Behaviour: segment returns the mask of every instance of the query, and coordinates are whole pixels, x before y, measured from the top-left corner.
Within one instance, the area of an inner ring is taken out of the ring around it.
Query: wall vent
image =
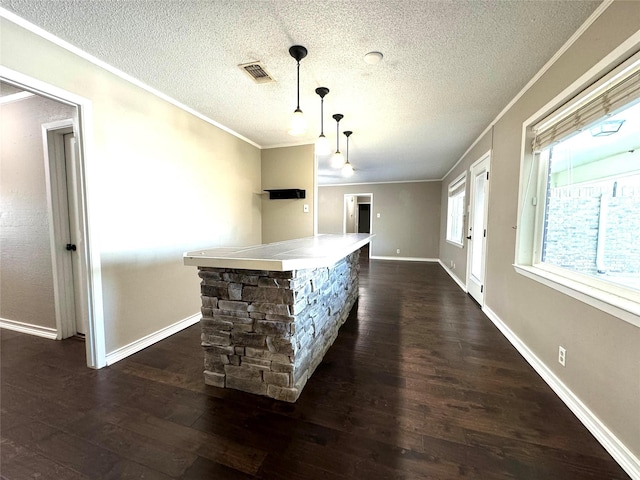
[[[252,62],[250,63],[238,65],[247,75],[253,79],[255,83],[261,84],[275,81],[267,71],[263,64],[260,62]]]

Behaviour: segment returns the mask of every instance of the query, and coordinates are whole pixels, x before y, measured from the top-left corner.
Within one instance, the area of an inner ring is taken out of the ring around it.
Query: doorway
[[[343,233],[371,233],[372,227],[372,213],[373,193],[365,193],[361,194],[344,194]]]
[[[357,233],[370,233],[371,221],[371,203],[358,203],[358,224]]]
[[[485,284],[485,271],[488,203],[489,185],[490,153],[488,152],[471,166],[470,170],[471,174],[468,232],[467,287],[468,292],[478,303],[482,307],[484,306]]]
[[[89,222],[89,213],[92,203],[88,197],[86,181],[88,164],[86,160],[92,145],[92,103],[85,98],[7,68],[0,65],[0,84],[13,94],[17,90],[24,93],[26,97],[33,96],[71,108],[71,115],[65,116],[66,120],[45,120],[40,123],[41,129],[40,143],[44,148],[40,150],[40,166],[44,162],[47,210],[50,221],[48,240],[51,244],[50,264],[53,270],[55,306],[55,328],[41,327],[35,322],[0,318],[1,327],[50,338],[62,339],[80,333],[86,334],[86,353],[87,365],[92,368],[101,368],[106,365],[105,337],[102,298],[100,251],[91,244],[90,239],[95,236]],[[49,151],[50,146],[56,151],[58,161],[53,161]],[[68,310],[74,311],[73,315],[65,315]],[[24,264],[27,258],[19,257]]]

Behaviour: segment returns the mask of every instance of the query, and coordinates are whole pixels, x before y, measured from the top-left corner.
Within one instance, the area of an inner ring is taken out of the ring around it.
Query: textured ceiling
[[[341,130],[353,130],[348,153],[357,173],[350,180],[343,179],[329,168],[327,159],[319,159],[319,183],[332,183],[440,179],[484,129],[591,14],[600,1],[535,0],[385,1],[360,0],[340,1],[279,0],[145,1],[68,1],[0,0],[1,6],[164,93],[265,148],[314,142],[320,130],[320,100],[313,90],[320,85],[331,89],[325,100],[325,133],[335,147],[336,124],[330,115],[342,112]],[[307,47],[309,54],[301,63],[301,107],[309,122],[308,135],[294,138],[287,133],[290,116],[296,105],[296,66],[287,49],[296,43]],[[260,60],[277,82],[256,85],[236,65]],[[369,51],[381,51],[385,57],[379,65],[367,65],[362,58]],[[345,152],[345,137],[341,135],[341,150]]]

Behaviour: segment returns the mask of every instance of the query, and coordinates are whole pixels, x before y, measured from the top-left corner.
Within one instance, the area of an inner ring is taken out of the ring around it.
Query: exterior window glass
[[[546,178],[546,187],[539,253],[539,261],[543,264],[640,292],[640,102],[635,100],[616,112],[545,148],[539,152],[540,164]]]
[[[446,238],[448,241],[461,246],[463,245],[464,219],[465,190],[466,184],[466,179],[464,176],[449,184],[448,195],[447,233]]]
[[[487,181],[486,171],[483,171],[473,179],[474,185],[473,192],[474,190],[474,209],[471,233],[478,239],[482,237],[483,233],[485,219],[482,213],[485,203],[485,185]],[[471,273],[475,278],[480,279],[484,278],[484,274],[482,269],[483,263],[483,241],[472,241],[471,268]]]

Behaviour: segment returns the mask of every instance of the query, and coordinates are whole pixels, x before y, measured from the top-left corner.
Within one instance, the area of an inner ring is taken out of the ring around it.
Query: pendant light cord
[[[336,122],[337,138],[337,144],[336,153],[339,153],[339,121]]]
[[[324,97],[321,97],[321,136],[324,136],[323,127],[323,107]]]
[[[300,88],[299,73],[300,63],[301,62],[297,61],[297,109],[295,110],[300,110],[300,105],[299,107],[300,100],[299,102],[300,92]]]
[[[347,136],[347,140],[346,155],[346,163],[349,163],[349,136]]]

